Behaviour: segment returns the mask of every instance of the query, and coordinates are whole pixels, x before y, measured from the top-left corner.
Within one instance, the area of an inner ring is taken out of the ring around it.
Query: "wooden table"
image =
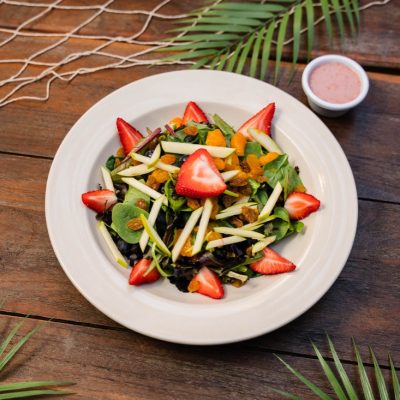
[[[68,84],[59,81],[53,85],[50,99],[44,103],[25,101],[12,104],[0,109],[0,220],[1,227],[0,258],[0,298],[7,299],[0,313],[0,331],[2,335],[29,313],[31,326],[49,317],[54,320],[24,348],[3,377],[9,380],[51,378],[75,381],[76,399],[279,399],[267,387],[272,386],[296,392],[308,399],[313,397],[275,358],[276,353],[315,380],[325,383],[310,345],[310,338],[326,352],[325,331],[332,336],[343,361],[351,375],[356,373],[350,338],[355,336],[369,364],[367,344],[374,348],[382,365],[388,366],[387,355],[389,351],[400,366],[400,217],[400,141],[399,137],[400,59],[398,42],[400,35],[400,9],[398,0],[394,0],[386,6],[373,8],[362,13],[362,27],[357,41],[346,40],[341,51],[336,43],[336,50],[357,60],[368,70],[371,86],[368,96],[362,105],[342,118],[324,120],[344,149],[355,175],[359,199],[359,224],[353,250],[341,275],[326,295],[310,310],[293,322],[275,332],[242,343],[212,347],[184,346],[157,341],[128,330],[110,320],[90,305],[72,285],[59,265],[51,247],[46,230],[44,214],[45,183],[52,159],[60,143],[75,121],[91,106],[104,96],[125,84],[152,74],[179,69],[175,67],[137,68],[102,72],[78,78]],[[44,18],[28,28],[33,31],[66,30],[75,22],[73,16],[59,13],[56,19]],[[0,5],[0,27],[15,28],[30,10],[21,7],[17,14],[10,6]],[[305,60],[303,53],[299,72],[291,85],[286,84],[290,64],[285,64],[280,87],[305,103],[299,80]],[[111,33],[117,24],[121,34],[129,35],[133,23],[109,14],[101,23],[102,34]],[[16,58],[29,46],[36,46],[35,38],[23,38],[0,50],[0,57]],[[172,12],[182,12],[191,8],[193,2],[176,0],[167,7]],[[157,38],[167,28],[165,23],[151,25],[146,39]],[[327,52],[326,38],[318,27],[316,55]],[[154,2],[136,1],[138,8],[149,9]],[[15,65],[0,68],[1,77],[8,75]],[[87,34],[96,32],[98,25],[84,29]],[[78,50],[81,40],[73,40],[71,45]]]

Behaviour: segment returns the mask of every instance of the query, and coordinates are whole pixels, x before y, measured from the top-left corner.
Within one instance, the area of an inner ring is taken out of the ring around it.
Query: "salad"
[[[184,292],[197,293],[217,299],[224,297],[224,284],[240,287],[250,279],[264,275],[286,273],[295,270],[296,266],[270,247],[288,236],[301,233],[304,227],[302,220],[320,207],[319,200],[307,193],[299,174],[299,169],[291,164],[288,157],[271,137],[271,123],[275,110],[275,103],[270,103],[236,130],[218,115],[208,117],[196,103],[191,101],[187,105],[182,118],[176,117],[163,127],[143,134],[121,118],[117,118],[116,125],[122,147],[107,159],[101,168],[104,184],[82,195],[82,202],[97,213],[98,230],[115,261],[123,267],[130,268],[129,285],[149,284],[163,278]]]

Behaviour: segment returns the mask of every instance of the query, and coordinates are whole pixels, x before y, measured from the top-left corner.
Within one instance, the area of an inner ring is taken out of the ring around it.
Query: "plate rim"
[[[46,224],[52,246],[58,260],[65,273],[73,284],[84,297],[95,307],[110,318],[128,328],[154,338],[182,344],[209,345],[229,343],[245,340],[273,331],[289,323],[303,314],[317,303],[335,282],[345,266],[354,242],[357,227],[358,215],[358,203],[356,186],[353,174],[350,165],[344,152],[340,145],[332,133],[326,125],[302,103],[294,97],[284,91],[269,84],[252,78],[232,73],[219,71],[191,70],[181,70],[152,75],[127,84],[117,89],[101,99],[86,111],[75,123],[64,138],[57,151],[53,161],[49,172],[46,186],[45,205]],[[188,74],[201,75],[218,74],[226,76],[233,79],[242,79],[255,81],[261,85],[267,85],[264,87],[271,87],[282,93],[283,96],[288,96],[301,110],[317,119],[324,127],[336,144],[336,150],[342,158],[345,163],[343,166],[346,171],[351,193],[352,201],[353,219],[347,227],[350,228],[350,235],[351,239],[347,243],[347,249],[342,255],[340,263],[341,265],[331,277],[328,284],[323,287],[314,297],[301,312],[283,320],[279,323],[269,328],[258,330],[250,334],[242,335],[238,335],[229,339],[223,338],[211,341],[206,339],[200,340],[185,340],[168,337],[161,332],[149,332],[128,326],[124,319],[110,313],[108,309],[102,304],[96,303],[91,296],[84,291],[64,263],[63,258],[55,240],[55,233],[51,221],[51,212],[50,208],[51,200],[51,189],[52,183],[56,177],[56,171],[58,160],[71,139],[70,132],[74,130],[87,115],[101,105],[106,104],[109,99],[118,95],[119,92],[140,82],[156,79],[167,79],[172,75]]]

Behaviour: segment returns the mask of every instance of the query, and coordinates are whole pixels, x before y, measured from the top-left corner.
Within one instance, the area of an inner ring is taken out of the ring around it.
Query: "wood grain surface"
[[[368,96],[362,104],[342,118],[323,120],[339,142],[348,158],[356,180],[359,202],[359,221],[354,246],[344,270],[330,290],[314,307],[291,323],[273,333],[232,345],[204,347],[182,346],[151,339],[122,327],[99,312],[73,287],[58,263],[47,235],[44,213],[44,198],[47,175],[57,148],[71,127],[84,112],[104,96],[125,84],[150,75],[183,68],[174,66],[105,71],[77,78],[70,83],[56,82],[52,87],[50,99],[45,104],[26,100],[0,108],[0,298],[6,300],[0,311],[0,338],[25,316],[30,315],[26,328],[49,318],[55,318],[23,350],[1,378],[9,381],[48,378],[74,380],[77,395],[70,398],[89,399],[281,399],[268,388],[275,387],[295,392],[307,399],[315,398],[276,359],[274,352],[319,383],[329,392],[310,344],[311,339],[327,354],[325,333],[332,335],[342,360],[351,376],[355,374],[354,356],[351,346],[351,336],[356,338],[364,354],[368,372],[372,376],[367,345],[373,347],[382,365],[388,366],[387,353],[400,365],[400,216],[400,141],[398,137],[400,122],[400,58],[398,42],[400,31],[400,4],[394,0],[386,6],[373,8],[362,13],[362,27],[357,41],[348,38],[340,47],[336,42],[334,50],[356,59],[367,69],[371,86]],[[144,16],[119,17],[113,14],[107,14],[82,30],[82,34],[130,34],[144,22]],[[28,27],[33,32],[66,31],[91,13],[59,11]],[[0,57],[20,58],[52,40],[24,37],[0,49]],[[33,13],[33,9],[0,3],[0,28],[14,29]],[[287,83],[291,64],[284,62],[279,87],[306,104],[300,83],[302,63],[291,85]],[[151,40],[160,38],[171,25],[169,21],[156,20],[142,39]],[[162,10],[166,13],[184,13],[203,1],[173,1]],[[75,38],[44,60],[51,60],[63,53],[87,48],[87,42]],[[322,27],[316,27],[316,55],[328,52],[327,41]],[[135,0],[135,7],[150,10],[159,0]],[[17,69],[16,63],[0,67],[0,80]],[[132,8],[132,4],[122,0],[115,2],[114,8]],[[117,51],[126,52],[133,47],[120,43]],[[44,86],[40,84],[31,89],[31,93],[40,93]],[[87,4],[91,2],[74,0],[67,4]],[[306,59],[302,52],[300,59],[303,64]],[[0,41],[8,35],[0,33]]]

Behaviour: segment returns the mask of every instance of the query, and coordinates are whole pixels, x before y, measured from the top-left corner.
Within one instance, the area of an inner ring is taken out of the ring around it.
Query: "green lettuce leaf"
[[[256,142],[248,142],[246,143],[245,152],[245,156],[249,155],[250,154],[255,154],[258,158],[262,156],[263,154],[262,148],[260,144]]]
[[[186,203],[186,198],[180,196],[176,194],[174,185],[172,181],[173,180],[169,180],[165,183],[164,188],[164,193],[168,200],[168,204],[170,208],[171,208],[176,212],[182,209],[182,208]]]

